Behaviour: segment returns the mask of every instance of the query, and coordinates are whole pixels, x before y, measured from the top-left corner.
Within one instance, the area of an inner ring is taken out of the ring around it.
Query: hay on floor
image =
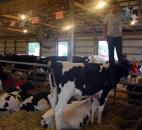
[[[97,125],[96,121],[95,119],[94,124],[83,130],[142,130],[142,128],[140,128],[142,125],[141,116],[142,118],[142,107],[137,107],[132,105],[126,104],[110,104],[112,105],[107,104],[105,108],[105,110],[103,114],[102,121],[101,125]],[[46,129],[42,128],[40,123],[41,117],[44,112],[31,112],[19,111],[21,112],[13,113],[0,113],[0,130],[52,130],[50,129]],[[137,129],[138,128],[140,129]]]

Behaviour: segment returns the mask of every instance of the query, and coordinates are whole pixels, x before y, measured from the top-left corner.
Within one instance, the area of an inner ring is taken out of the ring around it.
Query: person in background
[[[122,63],[126,65],[129,70],[130,73],[131,70],[131,64],[129,60],[128,59],[126,54],[123,54],[122,57]]]
[[[139,72],[138,66],[138,62],[135,58],[132,60],[132,64],[131,73],[132,73],[131,78],[131,83],[133,80],[134,78],[134,83],[137,83],[137,76]]]
[[[113,2],[111,6],[111,11],[105,16],[103,24],[103,37],[105,41],[106,39],[108,44],[109,58],[109,62],[110,64],[115,63],[114,54],[114,48],[116,48],[116,50],[118,58],[118,62],[121,63],[122,59],[122,30],[123,18],[122,14],[120,10],[120,8],[117,2]]]

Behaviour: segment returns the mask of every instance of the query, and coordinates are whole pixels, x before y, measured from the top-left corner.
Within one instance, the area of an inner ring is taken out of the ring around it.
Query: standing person
[[[114,55],[114,48],[116,48],[117,55],[118,57],[118,61],[121,62],[122,60],[122,25],[123,19],[122,14],[120,10],[120,8],[118,4],[119,3],[113,2],[115,3],[112,3],[110,12],[105,16],[103,24],[103,35],[105,39],[106,39],[108,44],[109,58],[109,63],[111,64],[115,62]]]

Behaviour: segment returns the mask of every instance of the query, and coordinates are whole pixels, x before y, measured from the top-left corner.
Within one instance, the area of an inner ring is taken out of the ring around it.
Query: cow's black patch
[[[39,101],[43,99],[45,99],[50,106],[50,103],[48,99],[48,96],[49,92],[42,92],[34,96],[33,97],[33,98],[31,102],[27,102],[27,103],[22,105],[21,108],[22,109],[29,111],[35,111],[35,107],[33,106],[37,106]],[[23,105],[24,105],[24,106],[23,107]]]
[[[83,127],[84,129],[87,125],[89,118],[89,117],[90,116],[86,115],[83,120]]]
[[[81,121],[80,126],[82,129],[83,127],[83,123]]]
[[[34,111],[35,109],[32,103],[26,103],[28,104],[23,104],[20,109],[28,111]]]
[[[10,100],[10,96],[8,96],[4,99],[7,101],[9,101]]]
[[[8,110],[4,108],[0,108],[0,112],[3,112]]]
[[[13,98],[17,98],[17,95],[12,94],[11,93],[8,95],[15,97]]]
[[[60,94],[61,90],[61,88],[59,86],[57,89],[58,94]]]
[[[21,97],[17,96],[18,99],[21,103],[22,101]]]
[[[6,102],[3,107],[6,108],[8,107],[8,103]]]
[[[55,82],[58,90],[59,86],[60,83],[63,88],[65,86],[63,85],[70,81],[74,82],[75,88],[79,89],[81,92],[83,96],[89,96],[93,95],[101,90],[103,91],[101,96],[100,99],[99,104],[102,105],[105,103],[105,99],[108,95],[108,94],[112,88],[113,89],[122,77],[125,76],[125,78],[128,74],[128,70],[127,67],[121,64],[113,64],[108,67],[109,68],[103,67],[102,68],[102,64],[93,64],[87,63],[89,64],[84,64],[84,67],[78,66],[77,67],[75,66],[73,67],[69,70],[63,73],[63,63],[59,62],[55,62],[57,63],[52,63],[53,66],[50,69],[52,70],[50,74],[52,74],[52,77],[50,78],[54,78],[54,84]],[[87,117],[86,119],[85,117],[84,122],[82,125],[86,123]]]
[[[41,99],[45,99],[50,106],[50,103],[48,99],[49,92],[42,92],[38,94],[33,97],[32,102],[33,105],[37,105],[38,103]]]
[[[46,124],[43,125],[44,128],[48,128],[48,125]]]

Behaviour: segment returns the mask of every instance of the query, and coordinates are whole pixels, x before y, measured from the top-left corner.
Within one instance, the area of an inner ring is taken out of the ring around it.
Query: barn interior
[[[6,63],[5,70],[11,72],[22,71],[26,77],[14,75],[14,82],[23,79],[30,80],[34,86],[33,94],[43,91],[49,91],[49,86],[48,77],[46,72],[38,72],[40,67],[47,67],[45,62],[41,64],[36,62],[37,59],[53,56],[60,56],[66,60],[73,61],[73,57],[77,57],[95,55],[103,56],[106,61],[108,60],[108,53],[107,44],[104,40],[102,34],[104,16],[110,11],[111,3],[115,1],[119,3],[119,6],[125,18],[123,26],[123,45],[122,49],[123,53],[127,55],[127,57],[130,62],[134,59],[138,61],[140,68],[139,74],[136,84],[142,88],[141,76],[142,72],[141,61],[142,63],[142,0],[31,0],[33,1],[25,0],[0,0],[0,61],[1,65]],[[139,103],[135,103],[137,99],[129,100],[129,94],[124,85],[119,84],[117,89],[114,90],[106,107],[104,113],[102,123],[100,126],[95,121],[93,125],[89,125],[85,130],[140,130],[142,129],[141,107],[142,103],[142,91],[138,89],[138,92],[130,92],[130,94],[135,93],[140,93]],[[29,112],[21,111],[23,112],[9,113],[0,113],[0,130],[28,130],[36,130],[43,129],[40,123],[41,115],[45,112]],[[27,66],[23,69],[19,68],[13,68],[14,65],[22,66],[25,65],[30,66],[30,70],[26,70]],[[35,61],[26,60],[24,62],[24,56],[28,57],[35,56]],[[17,55],[17,61],[13,56]],[[7,90],[8,83],[4,89]],[[115,53],[115,57],[117,60],[117,56]],[[10,58],[5,58],[6,55]]]

